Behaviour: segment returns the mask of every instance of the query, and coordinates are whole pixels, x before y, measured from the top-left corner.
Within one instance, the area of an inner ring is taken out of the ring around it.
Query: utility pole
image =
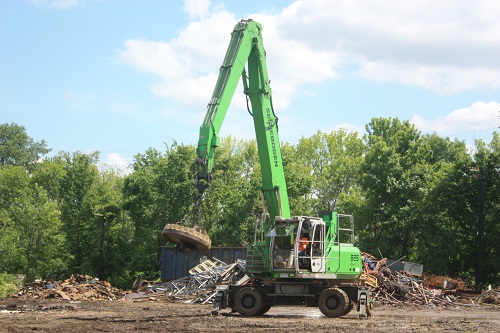
[[[106,218],[104,214],[97,213],[93,215],[102,218],[101,229],[100,241],[99,252],[99,261],[97,269],[98,278],[102,280],[103,278],[104,280],[104,269],[105,265],[104,258],[104,246],[105,230]]]
[[[491,183],[496,175],[496,169],[490,167],[481,166],[469,169],[475,173],[471,176],[477,181],[478,186],[477,199],[477,208],[476,231],[476,252],[475,279],[475,284],[480,284],[485,282],[484,269],[485,245],[485,229],[486,217],[485,206],[487,186],[491,186]]]
[[[476,167],[468,169],[475,174],[472,175],[473,179],[477,180],[478,187],[477,198],[477,208],[476,231],[476,251],[475,274],[475,284],[477,285],[482,283],[484,279],[483,269],[484,261],[484,236],[485,214],[485,170],[483,166],[476,168]]]
[[[484,282],[483,266],[484,262],[484,244],[485,222],[485,171],[484,167],[479,167],[478,184],[478,206],[477,229],[477,256],[475,278],[476,284],[480,284]]]

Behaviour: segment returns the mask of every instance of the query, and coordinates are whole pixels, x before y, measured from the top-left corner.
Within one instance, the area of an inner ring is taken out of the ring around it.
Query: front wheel
[[[257,289],[253,287],[245,287],[238,291],[235,297],[234,302],[236,309],[241,315],[246,316],[255,316],[260,315],[266,312],[266,307],[264,304],[264,300],[261,293]]]
[[[320,295],[318,301],[320,311],[326,316],[334,318],[346,314],[349,307],[349,299],[347,295],[343,290],[336,288],[328,288],[323,291]]]

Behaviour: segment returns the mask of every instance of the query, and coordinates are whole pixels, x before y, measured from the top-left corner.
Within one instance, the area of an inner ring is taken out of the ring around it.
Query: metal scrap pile
[[[203,304],[212,303],[216,293],[216,286],[222,284],[240,284],[247,280],[245,273],[245,261],[239,260],[232,264],[227,264],[215,258],[212,260],[206,260],[193,268],[189,272],[189,276],[175,280],[160,284],[148,285],[148,294],[164,293],[166,296],[174,299],[185,300],[190,303],[201,303]]]
[[[49,281],[37,280],[32,283],[28,283],[22,286],[20,290],[10,295],[11,298],[42,299],[56,298],[73,301],[84,300],[116,300],[126,295],[118,289],[113,287],[107,282],[89,276],[81,275],[71,275],[71,277],[63,281],[47,280]]]
[[[372,298],[376,303],[386,305],[423,305],[431,307],[444,306],[472,306],[480,304],[495,304],[500,305],[500,292],[497,290],[492,290],[481,293],[468,288],[463,280],[446,277],[430,275],[424,276],[416,276],[404,271],[396,271],[391,269],[391,265],[387,265],[387,259],[383,259],[379,260],[368,254],[364,253],[364,271],[362,277],[368,285],[372,286]]]

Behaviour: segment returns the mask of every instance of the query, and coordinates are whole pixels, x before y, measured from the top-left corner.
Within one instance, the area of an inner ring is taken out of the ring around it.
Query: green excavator
[[[323,212],[320,217],[304,216],[291,216],[278,134],[277,118],[274,111],[262,35],[262,25],[249,19],[238,22],[234,29],[207,112],[200,130],[197,152],[197,171],[195,182],[202,199],[204,191],[212,184],[215,150],[220,144],[219,132],[238,83],[241,77],[245,94],[250,102],[262,174],[262,184],[261,188],[263,211],[261,221],[256,227],[254,242],[247,247],[246,264],[246,273],[251,279],[244,285],[219,286],[215,299],[213,314],[227,307],[246,316],[264,315],[272,306],[285,305],[317,306],[325,316],[334,317],[346,315],[356,306],[359,316],[368,316],[370,312],[370,292],[361,279],[362,269],[362,257],[359,249],[353,245],[354,240],[353,217],[335,212]],[[183,249],[210,250],[210,240],[205,231],[199,228],[190,228],[177,224],[167,224],[162,233],[166,239],[175,243]]]

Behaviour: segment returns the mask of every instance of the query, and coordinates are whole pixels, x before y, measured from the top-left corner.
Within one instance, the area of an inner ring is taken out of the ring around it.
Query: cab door
[[[312,233],[310,233],[311,239],[310,255],[311,261],[311,272],[316,273],[321,273],[325,272],[325,255],[324,257],[325,249],[325,225],[323,221],[318,221],[312,225]]]

